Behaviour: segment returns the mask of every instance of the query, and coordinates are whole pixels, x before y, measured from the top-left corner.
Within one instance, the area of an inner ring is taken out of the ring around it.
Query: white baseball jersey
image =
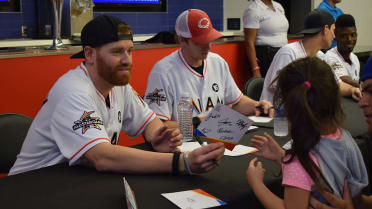
[[[351,65],[345,61],[341,54],[338,51],[337,47],[335,47],[327,51],[326,55],[326,59],[329,64],[331,67],[335,75],[339,78],[343,76],[349,76],[352,80],[359,81],[360,65],[359,61],[356,55],[353,53],[350,54]]]
[[[264,81],[264,84],[260,100],[264,99],[270,101],[272,104],[274,94],[276,87],[276,82],[271,85],[271,84],[279,74],[280,70],[290,63],[296,60],[308,56],[303,45],[302,41],[297,41],[299,42],[294,42],[286,45],[281,48],[276,54],[269,68]],[[325,55],[320,51],[319,51],[316,56],[324,61]]]
[[[265,5],[261,0],[254,0],[248,7],[244,12],[243,17],[243,24],[245,28],[257,29],[255,45],[266,45],[274,47],[281,47],[288,43],[287,34],[288,29],[289,25],[287,18],[286,18],[284,9],[281,4],[280,4],[272,0],[274,10]]]
[[[148,83],[145,96],[145,100],[161,120],[169,120],[178,121],[177,108],[181,94],[185,92],[189,93],[192,99],[193,109],[193,116],[203,116],[215,107],[219,103],[228,105],[237,103],[243,95],[231,76],[229,68],[224,59],[215,53],[210,52],[204,62],[203,76],[189,66],[185,60],[181,49],[174,52],[156,63],[152,70],[148,79]]]
[[[95,87],[89,76],[86,68],[83,63],[74,70],[71,70],[61,77],[54,85],[50,91],[45,102],[35,118],[29,130],[21,150],[14,165],[8,174],[11,175],[68,161],[70,166],[76,164],[84,153],[99,143],[108,143],[117,144],[121,129],[131,136],[137,136],[144,130],[148,123],[156,117],[154,113],[142,100],[134,91],[130,85],[114,87],[109,93],[110,107],[106,104],[105,99]]]

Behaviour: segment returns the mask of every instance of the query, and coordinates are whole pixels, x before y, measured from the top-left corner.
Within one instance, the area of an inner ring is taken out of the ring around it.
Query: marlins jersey
[[[272,103],[273,103],[273,98],[276,87],[276,82],[272,83],[276,78],[279,74],[280,70],[290,63],[298,59],[303,58],[307,56],[307,54],[303,45],[302,41],[299,41],[288,44],[284,46],[276,53],[270,66],[264,81],[264,84],[260,100],[264,99]],[[325,59],[325,54],[318,50],[317,57],[323,60]]]
[[[174,52],[156,63],[151,72],[149,78],[145,96],[145,100],[160,119],[178,121],[177,107],[182,93],[189,93],[192,99],[193,111],[193,116],[203,116],[215,107],[219,103],[228,105],[238,103],[243,94],[237,86],[232,77],[228,66],[224,59],[218,55],[210,52],[204,62],[203,76],[187,64],[180,49]]]
[[[74,70],[70,70],[58,80],[50,91],[45,102],[35,118],[30,128],[21,150],[14,165],[10,170],[9,175],[15,174],[60,163],[68,161],[70,166],[76,164],[84,153],[99,143],[108,143],[117,144],[121,129],[133,137],[137,136],[145,129],[146,125],[156,117],[154,113],[134,91],[130,85],[114,87],[109,93],[108,102],[105,99],[95,87],[83,63]]]
[[[354,53],[350,53],[351,66],[348,62],[346,62],[342,56],[338,51],[337,47],[336,47],[327,51],[326,56],[327,61],[331,67],[335,75],[339,78],[343,76],[349,76],[352,80],[359,81],[360,64],[358,59],[356,55]]]

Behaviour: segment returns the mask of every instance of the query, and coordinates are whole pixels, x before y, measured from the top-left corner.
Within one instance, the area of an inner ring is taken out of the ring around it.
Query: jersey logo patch
[[[333,62],[335,63],[331,63],[331,68],[335,71],[343,69],[343,66],[337,62]]]
[[[218,92],[219,91],[219,87],[217,83],[213,83],[212,85],[212,89],[214,92]]]
[[[146,99],[150,100],[149,103],[150,104],[154,102],[160,106],[160,102],[162,101],[166,101],[166,97],[165,94],[161,94],[159,93],[163,91],[163,89],[159,89],[155,88],[153,92],[146,95]]]
[[[118,111],[118,122],[121,123],[122,121],[121,111]]]
[[[79,129],[82,128],[82,134],[86,134],[84,133],[90,128],[95,128],[99,130],[101,130],[102,129],[98,126],[103,124],[102,120],[98,117],[91,117],[90,115],[96,111],[92,111],[86,112],[85,110],[82,116],[81,116],[79,120],[75,121],[73,127],[72,127],[74,131]]]

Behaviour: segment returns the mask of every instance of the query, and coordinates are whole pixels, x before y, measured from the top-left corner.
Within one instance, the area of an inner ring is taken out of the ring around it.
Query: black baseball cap
[[[303,30],[299,33],[306,34],[314,34],[319,32],[327,25],[331,25],[335,22],[333,17],[328,11],[319,9],[315,9],[308,14],[306,15],[304,25],[304,30]]]
[[[81,41],[83,50],[75,54],[70,57],[71,59],[80,58],[85,58],[84,49],[85,46],[90,46],[94,48],[104,45],[108,43],[115,42],[121,40],[133,40],[132,34],[118,34],[118,24],[127,24],[116,17],[105,15],[101,15],[88,22],[83,28],[81,32]]]

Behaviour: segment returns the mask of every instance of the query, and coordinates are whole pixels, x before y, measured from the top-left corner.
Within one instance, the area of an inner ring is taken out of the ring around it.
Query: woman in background
[[[253,0],[244,13],[243,18],[245,42],[246,46],[246,51],[250,67],[253,77],[265,77],[267,71],[275,54],[279,49],[279,48],[288,43],[287,34],[289,24],[285,14],[284,8],[277,2],[270,0]]]

